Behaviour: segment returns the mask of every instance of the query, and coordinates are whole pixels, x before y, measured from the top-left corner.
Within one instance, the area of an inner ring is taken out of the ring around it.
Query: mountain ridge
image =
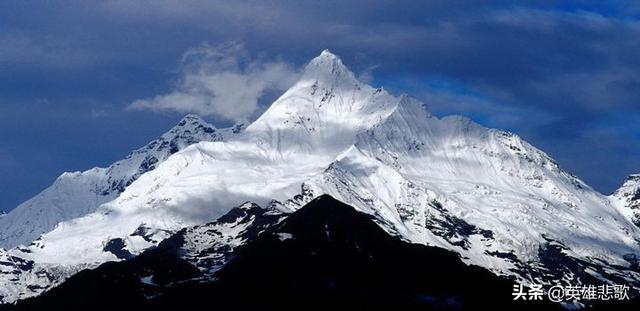
[[[228,130],[219,130],[212,126],[196,115],[185,115],[178,124],[155,140],[132,152],[123,159],[105,168],[94,167],[83,172],[65,172],[58,177],[52,185],[32,198],[21,204],[0,219],[0,247],[9,248],[23,244],[27,245],[42,234],[51,230],[59,222],[83,216],[96,210],[98,206],[112,200],[141,175],[153,169],[167,157],[189,145],[204,140],[221,140]]]

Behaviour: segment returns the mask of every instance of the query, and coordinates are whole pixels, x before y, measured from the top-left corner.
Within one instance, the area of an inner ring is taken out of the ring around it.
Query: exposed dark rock
[[[105,246],[104,245],[103,251],[113,253],[117,258],[122,259],[129,259],[134,257],[129,251],[125,249],[126,245],[126,244],[123,239],[119,238],[110,240]]]
[[[449,211],[444,208],[440,202],[435,200],[430,202],[430,206],[438,213],[429,217],[426,221],[426,227],[432,232],[448,241],[452,245],[458,246],[464,249],[469,249],[468,237],[476,234],[481,235],[487,240],[493,240],[493,232],[490,230],[479,228],[471,224],[460,218],[451,215]]]

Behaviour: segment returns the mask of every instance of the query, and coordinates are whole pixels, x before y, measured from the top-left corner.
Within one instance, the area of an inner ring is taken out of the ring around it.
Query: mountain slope
[[[246,225],[244,233],[254,231],[256,235],[248,238],[247,243],[239,247],[230,263],[215,273],[213,280],[201,281],[201,274],[180,257],[177,245],[185,246],[185,236],[190,236],[188,229],[160,244],[158,248],[145,252],[131,261],[105,264],[96,269],[79,273],[67,282],[40,297],[19,303],[15,309],[52,308],[138,310],[145,307],[158,310],[194,309],[213,306],[240,309],[304,309],[393,307],[403,309],[466,309],[484,306],[526,309],[560,309],[547,302],[513,302],[511,295],[511,282],[497,277],[486,270],[462,263],[456,254],[437,248],[407,243],[389,235],[377,225],[369,215],[363,214],[329,196],[320,196],[278,223],[276,218]],[[248,215],[260,207],[239,208],[211,225],[216,226],[227,221],[242,222],[245,217],[237,217],[238,213]],[[213,246],[210,240],[204,239],[199,242],[200,247]],[[215,237],[217,231],[207,225],[207,236]],[[269,223],[265,229],[259,225]]]
[[[562,244],[568,257],[587,262],[594,266],[604,266],[614,272],[593,273],[599,277],[639,282],[635,260],[640,248],[638,231],[607,199],[573,176],[561,170],[557,164],[545,154],[510,133],[482,127],[465,118],[458,117],[434,118],[417,102],[406,100],[391,116],[371,130],[359,134],[357,144],[341,155],[324,175],[308,182],[317,193],[328,193],[369,213],[379,215],[387,227],[414,242],[438,245],[461,253],[471,263],[482,265],[502,274],[515,274],[527,281],[532,278],[529,272],[521,271],[522,262],[537,269],[545,269],[539,250],[551,240]],[[518,260],[508,259],[513,254]],[[461,220],[469,225],[460,226]],[[566,273],[569,280],[572,273]],[[618,267],[628,267],[620,271]]]
[[[172,154],[192,144],[202,141],[220,141],[230,134],[230,130],[218,130],[195,115],[189,115],[184,118],[173,128],[157,139],[130,154],[124,159],[117,162],[106,168],[95,168],[82,172],[63,173],[52,185],[34,197],[21,204],[5,216],[0,217],[0,247],[11,248],[21,244],[27,245],[42,234],[51,230],[60,222],[83,216],[95,211],[99,205],[113,200],[128,186],[143,174],[156,168],[158,164],[162,162]]]

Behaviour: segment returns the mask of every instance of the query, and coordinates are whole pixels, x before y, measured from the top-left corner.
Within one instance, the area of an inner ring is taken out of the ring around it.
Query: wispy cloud
[[[279,91],[287,89],[295,80],[298,76],[298,71],[286,62],[274,60],[266,60],[262,58],[251,59],[243,45],[238,43],[226,43],[216,46],[212,46],[207,44],[191,49],[184,54],[181,60],[182,70],[180,79],[174,89],[167,93],[150,98],[137,100],[129,105],[127,109],[140,110],[161,111],[170,110],[182,113],[195,113],[205,116],[212,116],[222,119],[235,121],[249,118],[258,108],[259,99],[267,91]]]

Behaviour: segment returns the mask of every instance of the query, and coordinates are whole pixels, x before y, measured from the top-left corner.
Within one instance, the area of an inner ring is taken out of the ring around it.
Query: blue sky
[[[263,1],[158,1],[66,1],[62,2],[4,1],[0,4],[0,134],[0,209],[8,210],[44,189],[62,172],[108,165],[170,128],[188,109],[130,109],[133,102],[192,89],[183,82],[204,70],[215,77],[227,72],[253,87],[248,98],[256,103],[242,111],[226,111],[234,108],[219,102],[206,118],[218,126],[230,125],[234,119],[255,117],[283,87],[279,77],[293,76],[304,63],[326,48],[341,56],[345,63],[372,84],[422,99],[436,115],[464,114],[484,125],[514,131],[555,158],[562,166],[602,192],[612,192],[627,174],[640,172],[640,25],[640,3],[633,1],[391,1]],[[233,85],[206,85],[227,90],[236,90]],[[270,82],[265,85],[255,82],[258,77]]]

